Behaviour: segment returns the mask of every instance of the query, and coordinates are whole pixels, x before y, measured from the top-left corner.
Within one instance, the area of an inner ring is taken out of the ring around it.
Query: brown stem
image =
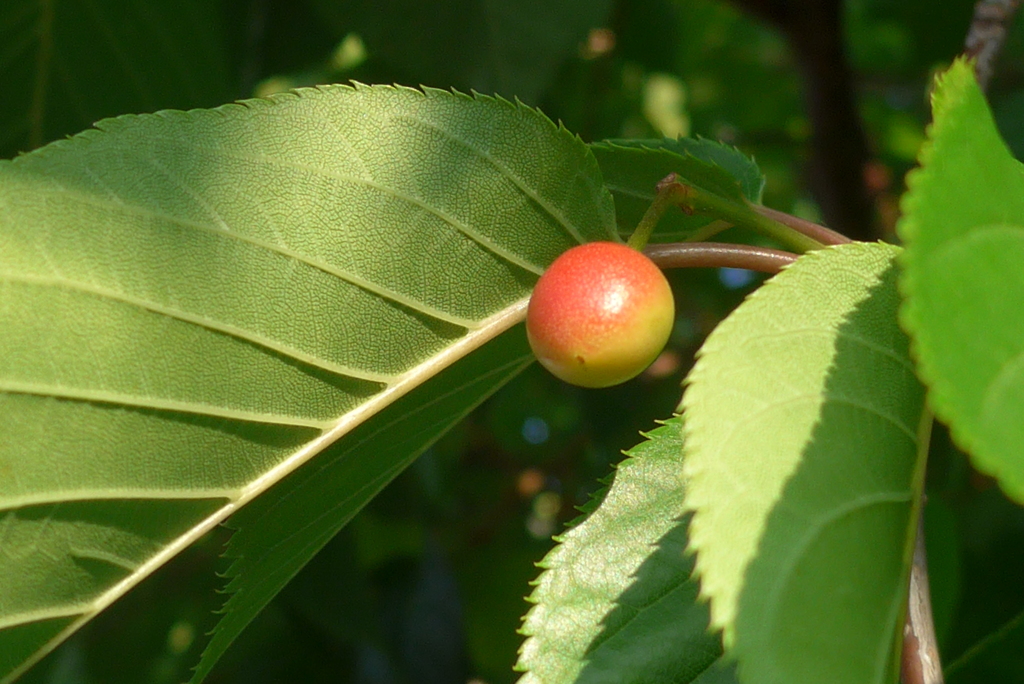
[[[924,538],[923,515],[920,515],[918,523],[910,582],[910,587],[901,661],[901,684],[943,684],[943,676],[933,622]]]
[[[675,243],[649,245],[642,251],[661,268],[740,268],[772,274],[778,273],[782,268],[794,262],[798,255],[785,251],[742,244],[703,242]]]
[[[755,204],[754,209],[759,213],[791,228],[825,245],[834,245],[850,243],[851,239],[837,232],[815,223],[774,209]]]
[[[982,89],[986,89],[994,71],[994,65],[1004,43],[1008,29],[1023,0],[978,0],[975,6],[973,19],[965,41],[965,55],[976,59],[975,70],[978,82]]]

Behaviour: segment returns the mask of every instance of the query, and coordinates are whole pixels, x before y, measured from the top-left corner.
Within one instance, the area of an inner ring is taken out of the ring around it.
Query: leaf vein
[[[389,384],[395,381],[397,376],[377,373],[338,364],[304,352],[244,328],[215,320],[107,288],[75,281],[62,277],[50,277],[11,273],[0,271],[0,281],[21,282],[37,285],[57,287],[86,293],[130,305],[246,341],[302,363],[340,375],[357,379]]]
[[[916,444],[918,439],[917,432],[899,420],[896,416],[888,415],[878,408],[857,400],[851,399],[847,397],[830,394],[825,394],[825,403],[838,403],[848,405],[862,410],[877,416],[900,430],[910,439],[912,443]]]
[[[153,157],[148,157],[144,160],[155,168],[161,173],[172,183],[178,187],[209,214],[214,224],[218,226],[220,230],[230,233],[234,232],[216,209],[203,199],[202,195],[193,188],[180,174],[173,172],[157,159]]]
[[[4,616],[0,616],[0,631],[10,628],[30,623],[84,615],[89,612],[89,608],[77,605],[68,605],[70,606],[49,610],[36,610]]]
[[[395,188],[367,178],[328,170],[294,161],[279,159],[260,154],[249,154],[221,152],[228,157],[271,164],[337,180],[365,186],[417,207],[435,216],[493,254],[519,267],[539,275],[543,272],[543,268],[525,259],[492,241],[475,229],[417,196],[405,193]]]
[[[240,488],[214,489],[191,488],[187,489],[154,489],[142,487],[128,489],[108,488],[98,489],[62,490],[56,493],[46,492],[0,497],[0,511],[12,511],[27,507],[89,501],[115,501],[136,500],[151,501],[155,500],[184,501],[188,500],[223,499],[231,501],[237,499],[241,492]]]
[[[824,515],[818,518],[811,524],[786,556],[777,575],[777,579],[773,584],[765,604],[772,608],[765,611],[765,615],[776,615],[781,592],[788,583],[797,563],[803,556],[806,550],[828,526],[858,510],[880,505],[908,503],[912,500],[912,492],[908,489],[901,491],[887,491],[857,496],[833,508]]]
[[[658,604],[680,591],[685,589],[690,579],[690,573],[685,576],[679,575],[676,581],[642,604],[630,606],[633,610],[630,616],[614,629],[604,629],[586,650],[586,655],[592,654],[605,643],[609,641],[621,632],[626,630],[631,623],[639,619]],[[627,606],[621,600],[616,600],[616,606]]]
[[[112,391],[81,388],[69,388],[46,384],[0,379],[0,392],[41,396],[78,401],[119,405],[132,408],[192,414],[238,421],[292,427],[325,430],[333,426],[334,421],[322,421],[296,416],[255,412],[177,400],[154,397],[141,397]]]
[[[606,182],[605,187],[611,192],[636,199],[647,200],[652,200],[655,196],[655,192],[644,193],[631,188],[621,186]]]
[[[79,559],[95,561],[107,564],[124,570],[130,573],[135,571],[138,564],[127,559],[112,553],[106,553],[98,550],[86,549],[71,549],[69,552],[70,557]]]
[[[520,191],[541,208],[569,233],[572,238],[581,243],[586,242],[580,230],[560,211],[537,191],[531,187],[520,177],[487,150],[460,136],[429,121],[408,115],[395,115],[394,118],[423,126],[437,132],[451,140],[461,145],[487,162],[513,183]]]
[[[227,231],[198,222],[131,204],[117,203],[112,207],[111,203],[87,194],[61,187],[59,192],[68,196],[75,201],[110,210],[116,210],[135,215],[168,222],[183,227],[201,231],[221,237],[246,243],[304,264],[345,281],[381,298],[401,305],[435,319],[469,329],[476,329],[480,322],[453,315],[371,281],[290,249],[233,231]]]

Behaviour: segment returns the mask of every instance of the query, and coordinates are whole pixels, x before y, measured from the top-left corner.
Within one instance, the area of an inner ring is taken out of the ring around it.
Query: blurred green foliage
[[[754,156],[767,178],[764,204],[814,219],[818,213],[803,176],[812,126],[802,105],[798,65],[783,36],[722,0],[504,0],[352,0],[179,2],[98,0],[85,6],[9,0],[0,9],[0,156],[6,157],[83,129],[99,117],[167,108],[203,107],[294,87],[346,80],[475,89],[531,103],[587,140],[685,134],[723,140]],[[740,285],[714,272],[672,272],[679,317],[671,345],[649,373],[618,388],[589,392],[566,386],[534,367],[490,400],[393,483],[297,577],[235,644],[208,682],[512,683],[518,628],[536,563],[625,449],[678,405],[681,381],[703,336],[758,283]],[[949,682],[1024,681],[1019,655],[1024,629],[1015,619],[1024,608],[1024,513],[974,472],[944,434],[935,437],[928,517],[937,625],[946,662],[952,663],[981,641],[977,654],[955,664]],[[895,222],[905,172],[913,166],[927,120],[930,76],[960,51],[974,1],[948,0],[938,12],[934,0],[846,0],[846,47],[854,69],[859,103],[875,158],[867,179],[888,230]],[[226,531],[217,531],[156,574],[34,669],[24,681],[77,684],[171,684],[187,679],[224,597],[217,595]],[[1018,157],[1024,154],[1024,23],[1016,24],[989,92],[1001,129]],[[43,53],[53,56],[50,70],[35,69]]]

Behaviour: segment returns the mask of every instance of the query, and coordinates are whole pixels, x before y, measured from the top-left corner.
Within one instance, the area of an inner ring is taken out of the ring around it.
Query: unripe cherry
[[[624,244],[608,242],[593,242],[571,248],[556,259],[537,282],[530,301],[526,321],[529,342],[540,363],[556,376],[569,383],[585,387],[598,388],[619,384],[636,376],[649,366],[666,345],[674,323],[674,300],[669,284],[660,269],[642,253]]]

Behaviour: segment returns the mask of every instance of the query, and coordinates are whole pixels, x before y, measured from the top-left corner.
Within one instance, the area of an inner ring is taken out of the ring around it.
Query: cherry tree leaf
[[[878,684],[894,682],[913,538],[920,502],[929,417],[923,406],[923,391],[908,355],[908,341],[897,324],[896,248],[885,244],[856,243],[810,252],[756,291],[709,336],[687,381],[684,397],[686,508],[694,513],[689,534],[703,595],[710,600],[712,626],[722,631],[726,651],[737,658],[741,681],[763,684]]]
[[[335,497],[346,504],[321,511],[322,498],[309,497],[305,518],[323,517],[303,543],[319,544],[449,423],[525,364],[522,345],[499,341],[523,316],[529,291],[547,263],[578,241],[614,238],[614,212],[595,160],[583,143],[533,109],[496,99],[409,88],[331,86],[206,110],[122,117],[0,165],[0,546],[0,680],[7,682],[195,539],[305,466],[328,446],[347,454],[370,433],[391,433],[393,444],[347,475]],[[297,536],[293,518],[262,518],[264,542],[270,550]],[[473,351],[490,356],[472,367],[495,369],[478,381],[450,368]],[[290,560],[275,576],[290,576],[302,563]],[[405,418],[419,411],[425,418],[419,429]],[[430,396],[414,391],[436,377]]]
[[[907,246],[903,259],[906,274],[901,284],[907,300],[901,318],[911,335],[921,374],[929,389],[929,401],[939,418],[948,423],[954,439],[971,457],[976,468],[997,478],[1004,490],[1019,502],[1024,502],[1024,318],[1024,273],[1020,266],[1024,257],[1024,166],[1014,158],[1000,137],[969,63],[959,60],[939,80],[933,97],[934,119],[921,159],[921,168],[911,174],[898,231]]]
[[[687,682],[731,681],[731,670],[720,671],[721,649],[719,637],[709,634],[707,606],[697,602],[698,586],[692,575],[693,559],[685,554],[688,518],[682,516],[683,487],[681,421],[676,417],[647,435],[647,440],[628,452],[628,458],[617,467],[612,485],[586,508],[587,518],[558,538],[559,544],[539,565],[544,569],[529,600],[533,603],[522,630],[527,637],[516,669],[526,671],[519,684]]]
[[[628,237],[636,227],[655,197],[657,183],[671,173],[676,173],[687,183],[729,199],[759,203],[764,184],[764,177],[754,162],[733,147],[702,138],[683,138],[679,139],[627,140],[610,140],[594,143],[591,147],[601,167],[605,182],[615,199],[617,219],[621,236]],[[656,241],[682,240],[690,237],[712,222],[710,217],[698,214],[690,215],[674,208],[666,213],[656,228],[652,239]]]

